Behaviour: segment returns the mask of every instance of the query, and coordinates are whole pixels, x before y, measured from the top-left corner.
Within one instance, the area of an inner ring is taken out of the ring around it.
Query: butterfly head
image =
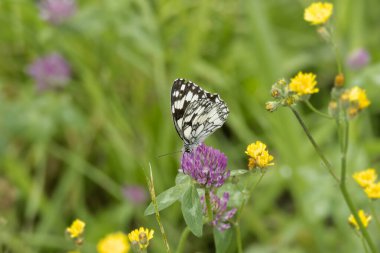
[[[199,143],[184,143],[184,149],[183,147],[184,152],[189,153],[190,153],[196,148],[199,146]]]

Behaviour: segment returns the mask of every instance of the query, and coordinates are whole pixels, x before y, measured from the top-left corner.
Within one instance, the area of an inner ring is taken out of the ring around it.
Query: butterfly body
[[[218,94],[212,94],[206,91],[194,83],[183,79],[176,79],[173,84],[171,92],[171,110],[175,127],[178,134],[184,143],[184,148],[186,152],[190,152],[202,142],[206,138],[224,124],[229,113],[228,107]]]

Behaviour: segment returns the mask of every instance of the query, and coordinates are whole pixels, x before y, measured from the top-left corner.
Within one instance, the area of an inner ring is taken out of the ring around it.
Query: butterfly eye
[[[229,110],[226,104],[220,97],[218,94],[212,94],[206,91],[194,83],[183,79],[176,79],[173,84],[171,94],[171,108],[174,125],[178,134],[184,143],[185,152],[190,152],[195,147],[199,145],[206,138],[224,124],[229,113]]]

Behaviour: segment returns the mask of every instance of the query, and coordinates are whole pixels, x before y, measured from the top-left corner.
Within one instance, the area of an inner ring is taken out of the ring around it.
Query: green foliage
[[[213,232],[215,245],[215,249],[217,253],[222,253],[231,252],[231,248],[230,250],[231,245],[234,240],[234,231],[233,229],[229,229],[225,231],[222,232],[215,228],[214,228]]]
[[[184,220],[185,220],[186,224],[190,230],[195,236],[200,237],[202,236],[203,226],[203,216],[201,204],[197,189],[196,189],[195,185],[192,185],[192,186],[188,188],[182,198],[181,204],[181,208]]]
[[[191,180],[189,176],[186,176],[180,173],[177,177],[177,184],[174,186],[163,192],[158,195],[156,199],[157,203],[157,207],[158,211],[160,211],[168,207],[178,200],[182,200],[183,197],[184,199],[184,194],[190,190],[194,186],[191,184]],[[144,215],[150,215],[155,213],[154,207],[152,203],[150,203],[148,207],[146,209],[144,213]]]

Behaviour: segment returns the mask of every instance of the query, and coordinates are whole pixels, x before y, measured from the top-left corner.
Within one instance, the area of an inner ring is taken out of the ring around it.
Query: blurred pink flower
[[[368,51],[363,48],[358,48],[350,53],[347,59],[347,65],[352,69],[356,70],[364,67],[368,64],[370,60],[370,56],[368,52]]]
[[[76,9],[76,5],[75,0],[42,0],[40,4],[40,14],[42,18],[42,19],[46,20],[51,23],[56,25],[61,23],[68,19],[69,18],[75,13]]]
[[[39,90],[45,90],[51,88],[63,87],[70,81],[71,77],[71,69],[69,65],[65,59],[61,55],[57,53],[53,53],[37,59],[28,67],[27,72],[36,82],[37,88]]]
[[[148,194],[145,188],[141,186],[137,185],[128,185],[123,188],[123,193],[126,198],[131,202],[134,204],[143,204],[147,201],[148,197]]]

